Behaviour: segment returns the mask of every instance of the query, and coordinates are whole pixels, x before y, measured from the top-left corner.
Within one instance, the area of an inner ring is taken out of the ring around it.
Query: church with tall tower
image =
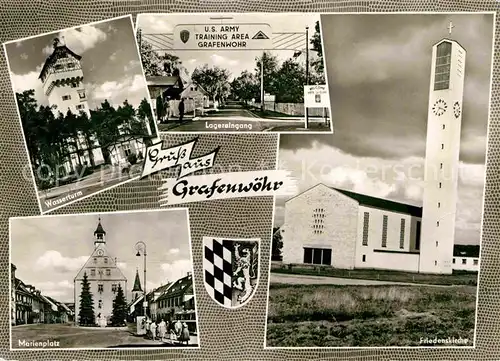
[[[322,265],[345,269],[383,269],[424,273],[451,274],[454,269],[477,271],[479,267],[479,256],[464,256],[459,245],[455,245],[455,234],[458,193],[459,159],[466,56],[466,51],[457,41],[451,38],[452,22],[448,27],[449,35],[433,45],[429,57],[431,61],[428,111],[426,120],[427,130],[424,170],[423,198],[422,207],[375,197],[329,186],[320,183],[289,199],[285,202],[284,223],[280,229],[283,240],[282,256],[284,263]]]
[[[117,265],[117,259],[112,256],[108,249],[106,242],[106,233],[99,217],[93,238],[94,248],[89,258],[74,278],[75,323],[78,324],[78,317],[80,309],[80,298],[82,287],[82,282],[85,274],[87,275],[90,286],[90,291],[93,297],[94,307],[94,314],[96,318],[103,318],[110,320],[113,308],[113,304],[119,284],[126,294],[127,287],[127,279]]]
[[[452,267],[456,217],[460,143],[466,57],[466,51],[457,41],[450,39],[453,26],[450,21],[449,30],[450,38],[446,38],[433,45],[429,97],[426,146],[422,225],[422,244],[420,262],[420,271],[426,273],[437,273],[452,274]]]

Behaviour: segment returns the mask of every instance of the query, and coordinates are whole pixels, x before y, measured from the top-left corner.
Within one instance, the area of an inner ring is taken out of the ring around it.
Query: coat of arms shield
[[[180,33],[180,37],[181,41],[185,44],[189,39],[190,35],[190,32],[187,30],[182,30]]]
[[[227,308],[238,308],[250,301],[254,294],[258,284],[259,276],[260,239],[232,239],[208,237],[203,237],[204,251],[204,281],[205,287],[211,298],[221,305]]]

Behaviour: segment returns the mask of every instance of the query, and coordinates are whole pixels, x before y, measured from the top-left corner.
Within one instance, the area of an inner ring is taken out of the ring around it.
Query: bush
[[[75,173],[76,177],[84,177],[93,173],[93,170],[89,167],[86,165],[82,165],[78,164],[75,168]]]
[[[127,157],[128,162],[132,165],[134,165],[137,161],[137,155],[134,153],[130,153]]]

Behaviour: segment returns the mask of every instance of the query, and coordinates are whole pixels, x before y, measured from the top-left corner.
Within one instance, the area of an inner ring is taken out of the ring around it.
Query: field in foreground
[[[435,346],[473,346],[476,300],[476,287],[466,286],[445,287],[411,286],[378,286],[294,285],[271,285],[269,292],[267,338],[267,347],[337,347],[406,346],[433,346],[433,344],[421,343],[421,338],[436,339],[467,339],[468,343],[452,344],[440,344]]]

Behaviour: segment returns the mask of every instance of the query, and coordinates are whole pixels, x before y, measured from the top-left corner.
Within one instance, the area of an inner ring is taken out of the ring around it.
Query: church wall
[[[415,218],[408,214],[401,213],[364,206],[360,206],[358,218],[356,255],[355,268],[373,268],[402,270],[418,272],[418,255],[409,253],[411,249],[411,242],[415,237],[415,228],[411,226]],[[369,214],[368,223],[368,240],[367,245],[363,245],[363,237],[365,217],[364,216],[365,212]],[[387,216],[387,234],[385,246],[384,248],[382,242],[384,216]],[[404,219],[403,248],[401,248],[401,220]],[[392,253],[384,252],[376,252],[377,250],[386,251],[393,251]]]
[[[285,206],[285,221],[282,228],[283,244],[282,254],[284,263],[304,263],[304,247],[319,249],[330,249],[332,253],[331,260],[331,265],[337,268],[350,269],[354,268],[358,218],[358,202],[324,185],[320,184],[288,201]]]

